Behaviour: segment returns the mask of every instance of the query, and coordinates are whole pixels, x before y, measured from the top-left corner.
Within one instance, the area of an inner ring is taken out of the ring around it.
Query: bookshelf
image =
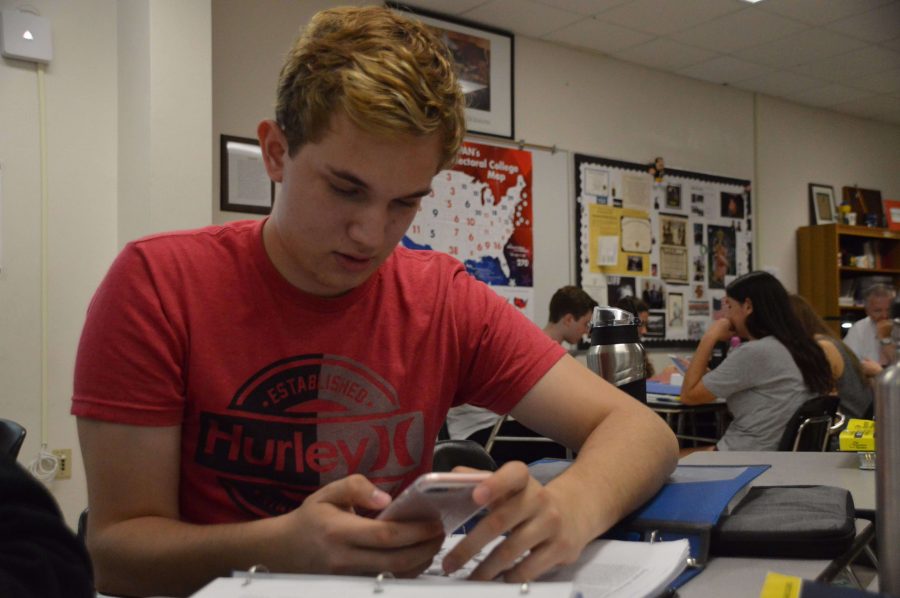
[[[798,285],[799,293],[807,299],[819,315],[840,335],[840,322],[853,321],[864,317],[860,296],[863,289],[880,278],[896,287],[900,281],[900,233],[881,228],[832,224],[800,227],[797,231]]]

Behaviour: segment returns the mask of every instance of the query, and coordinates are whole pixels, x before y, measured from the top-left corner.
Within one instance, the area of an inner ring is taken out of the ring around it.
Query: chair
[[[513,435],[504,434],[502,431],[504,427],[510,420],[508,414],[498,416],[485,444],[485,450],[491,455],[496,443],[501,442],[526,443],[542,443],[546,446],[558,446],[565,451],[565,458],[570,460],[574,458],[573,452],[567,447],[563,447],[551,439],[539,435],[518,424],[519,432]],[[539,455],[536,458],[544,457],[548,455]]]
[[[0,419],[0,452],[8,454],[15,459],[18,455],[26,435],[26,429],[14,421],[4,419]]]
[[[437,440],[434,448],[432,469],[436,472],[447,472],[458,466],[465,466],[480,470],[495,471],[497,466],[493,459],[480,444],[472,440],[458,439]]]
[[[845,417],[837,412],[840,400],[836,395],[814,397],[801,405],[788,421],[778,447],[778,451],[811,452],[822,452],[826,450],[830,435],[842,426]]]

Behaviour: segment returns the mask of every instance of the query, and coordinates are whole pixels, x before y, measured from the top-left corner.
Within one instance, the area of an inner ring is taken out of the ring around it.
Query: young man
[[[551,299],[549,307],[549,321],[543,330],[550,338],[559,343],[564,341],[572,345],[576,345],[588,331],[593,309],[598,304],[585,291],[575,286],[564,286],[555,292]]]
[[[520,462],[508,464],[475,489],[473,497],[490,512],[442,562],[446,571],[456,570],[491,539],[508,532],[504,541],[472,574],[478,579],[532,580],[555,565],[575,560],[583,546],[654,493],[675,465],[677,445],[663,420],[585,369],[448,255],[397,248],[436,172],[452,163],[464,133],[463,102],[447,50],[426,28],[381,7],[333,9],[316,15],[288,55],[280,77],[275,121],[261,122],[258,133],[268,175],[281,186],[269,219],[153,236],[127,245],[92,300],[78,355],[73,399],[88,481],[90,514],[88,536],[99,591],[127,595],[185,595],[218,576],[262,562],[275,572],[416,574],[425,569],[444,539],[440,522],[383,522],[370,517],[430,465],[434,439],[450,405],[470,402],[506,413],[581,452],[568,473],[542,487]]]
[[[890,309],[896,293],[893,288],[884,284],[875,284],[865,290],[864,305],[866,317],[856,322],[847,333],[843,341],[857,355],[867,375],[874,375],[880,372],[881,368],[893,362],[894,356],[894,349],[892,337],[893,322],[890,315]]]

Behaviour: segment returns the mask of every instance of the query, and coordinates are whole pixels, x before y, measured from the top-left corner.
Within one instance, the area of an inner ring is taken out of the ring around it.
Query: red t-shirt
[[[564,350],[488,287],[467,274],[462,263],[444,254],[397,248],[377,273],[359,287],[339,298],[314,297],[293,287],[277,271],[264,251],[261,221],[246,221],[196,230],[156,235],[128,244],[116,260],[91,302],[76,361],[72,414],[82,417],[142,426],[182,426],[180,504],[182,520],[199,523],[231,522],[281,514],[297,507],[305,497],[327,483],[358,471],[394,496],[419,474],[430,470],[434,441],[449,407],[466,402],[506,413],[559,360]]]

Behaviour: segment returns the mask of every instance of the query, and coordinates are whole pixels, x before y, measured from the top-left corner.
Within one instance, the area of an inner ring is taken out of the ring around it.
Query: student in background
[[[635,296],[626,296],[615,303],[614,307],[622,309],[632,314],[640,320],[639,329],[639,335],[643,338],[647,332],[647,322],[649,318],[649,308],[646,302]],[[655,370],[649,359],[649,353],[645,351],[644,355],[645,379],[654,376]]]
[[[580,453],[568,470],[543,487],[522,463],[509,463],[480,483],[471,498],[489,512],[443,559],[444,570],[454,573],[494,538],[500,543],[472,572],[473,579],[533,580],[558,565],[574,562],[585,545],[655,493],[676,465],[678,444],[660,417],[583,367],[491,289],[468,275],[462,263],[447,254],[398,248],[436,174],[453,163],[465,132],[464,101],[450,54],[431,29],[384,6],[335,8],[317,13],[287,55],[279,80],[274,120],[264,120],[257,128],[264,166],[280,189],[269,218],[151,236],[126,245],[91,301],[76,360],[73,401],[87,478],[90,515],[87,537],[99,591],[109,595],[187,595],[216,577],[259,563],[279,572],[416,575],[429,565],[445,539],[440,521],[383,521],[371,518],[422,473],[430,471],[435,440],[450,406],[470,402],[505,413]]]
[[[725,318],[714,321],[701,339],[685,375],[681,393],[681,402],[690,405],[709,403],[717,397],[724,397],[734,419],[714,449],[759,451],[776,450],[790,416],[807,400],[832,391],[834,384],[831,369],[822,348],[803,329],[793,311],[787,292],[778,280],[768,272],[754,271],[737,278],[726,287]],[[706,366],[716,342],[730,339],[734,334],[748,341],[732,349],[716,369],[706,372]]]
[[[582,289],[575,286],[565,286],[554,292],[549,305],[549,319],[543,331],[557,343],[567,342],[574,347],[588,331],[593,308],[599,304]],[[473,440],[484,446],[487,442],[491,432],[499,417],[497,413],[484,408],[467,404],[449,409],[446,422],[450,438]],[[543,458],[562,458],[566,456],[566,448],[556,443],[532,442],[501,442],[492,447],[491,456],[498,465],[516,460],[528,463]],[[498,434],[506,436],[536,436],[534,432],[516,421],[507,420]]]
[[[94,598],[92,567],[86,549],[67,526],[54,499],[44,487],[7,454],[0,454],[0,595],[4,598]]]
[[[856,322],[847,333],[843,342],[855,353],[863,365],[864,370],[869,375],[875,375],[885,366],[893,362],[895,349],[891,338],[893,323],[890,317],[890,308],[895,296],[894,288],[884,284],[874,284],[866,289],[864,296],[864,305],[866,317]]]
[[[873,405],[873,390],[870,377],[866,375],[860,362],[852,350],[836,337],[828,326],[805,299],[799,295],[793,293],[790,297],[791,304],[801,326],[807,335],[815,339],[823,349],[828,360],[836,383],[837,394],[840,398],[840,410],[850,418],[862,418],[871,416]]]

